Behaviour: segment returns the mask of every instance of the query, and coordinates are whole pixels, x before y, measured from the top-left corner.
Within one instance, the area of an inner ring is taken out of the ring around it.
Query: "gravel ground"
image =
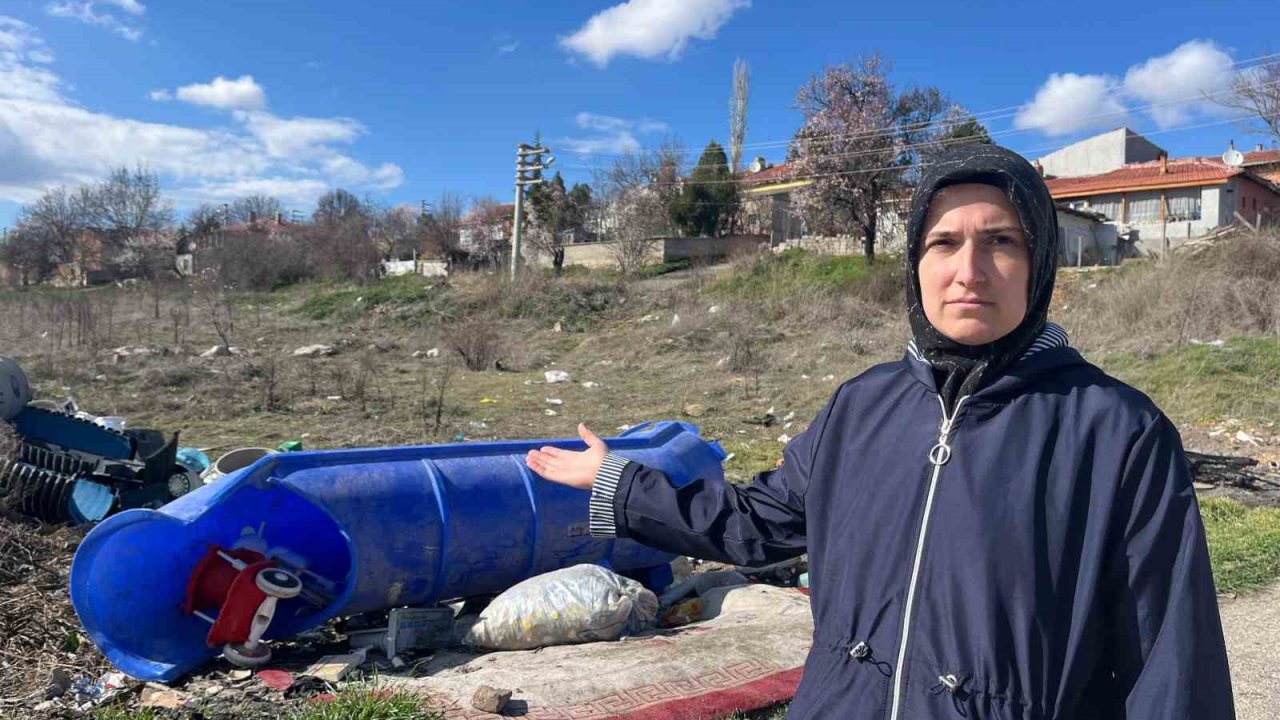
[[[1235,598],[1222,598],[1220,608],[1230,663],[1238,720],[1273,720],[1280,705],[1280,583],[1268,589]]]

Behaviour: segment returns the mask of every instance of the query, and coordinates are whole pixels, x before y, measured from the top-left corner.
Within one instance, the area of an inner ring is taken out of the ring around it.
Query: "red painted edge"
[[[674,700],[648,707],[628,714],[613,716],[616,720],[703,720],[709,717],[719,717],[733,713],[760,709],[793,699],[803,672],[803,667],[779,672],[736,687],[710,692],[699,696]]]

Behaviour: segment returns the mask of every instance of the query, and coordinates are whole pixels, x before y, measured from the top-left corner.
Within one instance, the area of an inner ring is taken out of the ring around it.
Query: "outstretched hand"
[[[603,441],[591,431],[581,422],[578,426],[579,437],[589,446],[583,451],[574,451],[548,446],[529,451],[526,456],[526,465],[543,478],[580,489],[590,489],[607,453],[607,447]]]

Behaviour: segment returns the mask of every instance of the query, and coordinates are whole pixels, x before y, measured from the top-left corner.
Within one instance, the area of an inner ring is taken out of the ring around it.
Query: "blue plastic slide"
[[[205,645],[210,622],[181,611],[188,579],[210,546],[253,548],[295,573],[306,587],[301,597],[281,601],[265,638],[289,637],[336,617],[400,606],[413,606],[502,591],[531,576],[581,563],[600,563],[637,578],[656,568],[654,582],[674,556],[627,540],[604,540],[588,537],[588,493],[542,479],[524,465],[526,451],[546,445],[582,450],[585,444],[576,439],[462,443],[379,449],[310,451],[273,454],[155,510],[133,509],[111,516],[89,532],[73,559],[70,594],[75,608],[92,641],[117,668],[138,679],[168,682],[215,658],[220,649]],[[681,484],[703,477],[723,477],[724,452],[717,443],[702,440],[695,425],[661,422],[632,428],[619,437],[606,439],[611,451],[659,469]]]

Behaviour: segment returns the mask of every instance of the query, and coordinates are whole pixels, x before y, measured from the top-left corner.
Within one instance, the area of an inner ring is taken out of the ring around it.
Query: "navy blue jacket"
[[[754,566],[809,552],[815,632],[799,689],[786,717],[796,720],[1055,719],[1215,720],[1234,716],[1227,660],[1203,528],[1178,432],[1146,396],[1100,371],[1069,347],[1055,347],[1025,356],[998,380],[959,402],[952,416],[945,418],[930,367],[908,354],[902,361],[878,366],[843,384],[804,432],[786,445],[782,467],[758,475],[749,487],[701,479],[678,489],[659,471],[611,455],[607,464],[618,471],[592,500],[608,499],[617,535],[690,556]]]

